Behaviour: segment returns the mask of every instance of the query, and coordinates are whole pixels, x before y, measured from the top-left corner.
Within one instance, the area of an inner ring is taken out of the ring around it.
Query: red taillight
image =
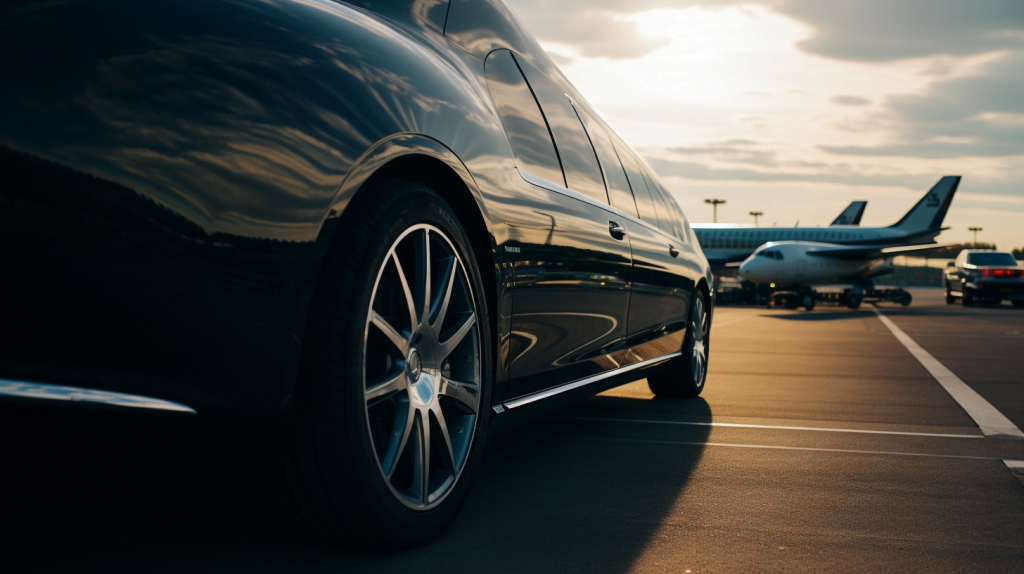
[[[1006,278],[1016,278],[1021,276],[1022,271],[1018,269],[990,269],[986,268],[980,270],[981,277]]]

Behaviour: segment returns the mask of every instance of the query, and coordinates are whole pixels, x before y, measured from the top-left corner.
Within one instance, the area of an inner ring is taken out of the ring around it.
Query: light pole
[[[727,200],[721,199],[714,198],[716,199],[705,199],[704,202],[713,206],[713,222],[717,224],[717,206],[721,204],[725,204]]]
[[[763,215],[763,212],[759,211],[751,211],[750,210],[749,215],[753,216],[755,220],[755,227],[759,226],[758,225],[758,217]]]
[[[984,230],[983,229],[982,227],[969,227],[968,229],[974,233],[974,246],[977,247],[977,233]]]

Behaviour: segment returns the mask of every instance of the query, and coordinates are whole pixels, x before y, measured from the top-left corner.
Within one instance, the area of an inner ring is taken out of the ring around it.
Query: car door
[[[553,87],[543,73],[506,50],[491,52],[485,63],[486,77],[523,178],[524,192],[515,197],[508,216],[509,240],[504,248],[513,261],[514,296],[511,329],[506,356],[509,373],[504,399],[514,398],[598,374],[618,367],[625,352],[626,318],[632,269],[628,236],[619,232],[621,218],[613,216],[593,149],[566,96]]]
[[[640,221],[632,222],[629,227],[633,272],[632,294],[628,314],[628,351],[621,364],[626,365],[663,356],[681,350],[691,297],[699,271],[699,265],[693,246],[681,238],[686,236],[681,231],[682,223],[673,200],[670,206],[655,183],[629,149],[619,142],[615,142],[638,208]]]

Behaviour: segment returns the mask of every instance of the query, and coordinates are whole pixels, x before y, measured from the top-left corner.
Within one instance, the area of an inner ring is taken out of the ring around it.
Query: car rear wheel
[[[1013,306],[1016,307],[1024,307],[1024,300],[1016,299],[1011,301]]]
[[[492,369],[490,331],[481,276],[470,242],[450,207],[430,188],[403,180],[381,180],[369,183],[346,214],[327,258],[312,308],[304,347],[307,351],[296,393],[294,416],[279,454],[279,475],[286,510],[302,526],[331,543],[388,549],[415,546],[438,536],[454,518],[464,500],[483,449]]]
[[[956,300],[951,291],[951,290],[949,285],[947,281],[945,292],[945,300],[947,304],[954,304]]]
[[[662,397],[697,397],[703,389],[706,380],[709,355],[709,317],[707,313],[705,297],[701,291],[695,290],[691,298],[692,299],[687,333],[684,339],[681,356],[671,361],[658,372],[647,378],[649,388],[656,395]]]
[[[972,293],[965,287],[964,287],[962,295],[962,305],[966,307],[967,306],[975,306],[975,299]]]

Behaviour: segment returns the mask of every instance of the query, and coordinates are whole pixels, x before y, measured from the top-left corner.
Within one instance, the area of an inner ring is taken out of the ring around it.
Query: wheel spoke
[[[372,385],[366,389],[364,394],[367,405],[372,406],[391,396],[395,392],[405,389],[406,385],[406,376],[404,370],[389,379]]]
[[[422,234],[422,244],[417,246],[416,253],[417,262],[416,277],[416,294],[421,305],[417,320],[417,325],[422,325],[427,322],[430,310],[431,290],[431,254],[429,230],[425,230]]]
[[[428,411],[421,411],[420,416],[416,418],[417,438],[415,451],[413,453],[413,475],[412,488],[418,492],[421,502],[426,505],[429,492],[430,448],[430,428]]]
[[[440,396],[445,396],[454,399],[475,414],[478,410],[479,404],[479,398],[471,389],[476,386],[447,379],[442,379],[439,392]]]
[[[455,258],[453,256],[449,261],[447,269],[443,271],[444,282],[439,286],[439,300],[435,305],[436,309],[432,323],[435,332],[439,332],[443,325],[447,313],[458,268]]]
[[[404,358],[408,350],[408,339],[396,329],[382,316],[371,309],[370,314],[370,322],[377,327],[400,352],[401,356]]]
[[[410,327],[413,332],[419,324],[416,318],[416,311],[413,296],[409,286],[402,266],[396,254],[392,251],[391,255],[393,263],[396,267],[408,309],[410,320]]]
[[[450,338],[441,344],[441,350],[440,354],[442,359],[447,358],[472,329],[476,322],[476,317],[474,313],[469,313],[455,332]]]
[[[460,471],[457,464],[446,420],[441,409],[437,406],[433,411],[437,419],[438,423],[445,445],[449,462],[454,476]]]
[[[403,408],[400,408],[396,414],[391,437],[387,451],[382,461],[382,469],[389,481],[393,474],[398,462],[408,443],[412,429],[415,423],[415,416],[416,410],[406,401],[402,401]]]

